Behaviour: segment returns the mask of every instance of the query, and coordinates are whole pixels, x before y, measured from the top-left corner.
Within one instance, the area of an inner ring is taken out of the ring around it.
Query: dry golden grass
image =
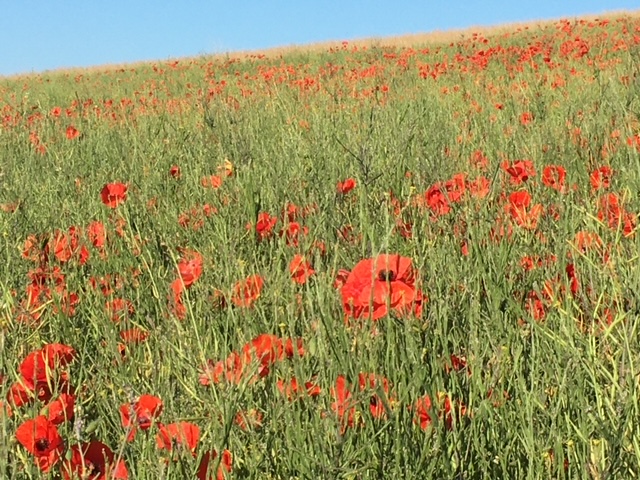
[[[619,10],[592,15],[570,16],[550,19],[484,26],[473,26],[466,28],[404,35],[400,36],[376,37],[362,39],[348,40],[349,46],[365,47],[378,46],[403,47],[429,46],[454,42],[470,36],[474,33],[481,34],[484,38],[521,30],[535,30],[554,24],[563,19],[592,21],[604,19],[613,19],[621,17],[640,17],[640,10]],[[262,55],[268,58],[275,58],[294,53],[312,53],[326,51],[330,48],[340,46],[343,39],[310,44],[290,45],[265,49],[229,52],[176,59],[182,63],[195,60],[206,61],[227,58],[235,58],[244,59]],[[45,74],[49,76],[62,75],[74,75],[121,69],[134,69],[141,66],[170,61],[164,58],[163,60],[145,61],[121,64],[109,64],[86,67],[76,67],[51,70],[39,73],[19,74],[0,78],[21,79]]]

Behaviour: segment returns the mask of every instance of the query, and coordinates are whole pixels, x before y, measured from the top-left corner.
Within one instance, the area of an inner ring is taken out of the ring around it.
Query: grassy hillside
[[[468,35],[460,40],[411,46],[337,44],[322,51],[178,61],[0,79],[0,257],[0,478],[176,478],[419,478],[634,478],[640,474],[640,322],[638,218],[640,207],[640,17],[559,21],[536,28]]]

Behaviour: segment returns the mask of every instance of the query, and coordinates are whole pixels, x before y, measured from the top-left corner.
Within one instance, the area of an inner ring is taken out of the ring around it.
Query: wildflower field
[[[640,15],[568,21],[493,35],[470,34],[454,42],[411,47],[337,45],[322,52],[192,59],[88,71],[59,72],[0,79],[0,479],[476,479],[557,478],[628,479],[640,477],[640,264],[638,223],[640,180]]]

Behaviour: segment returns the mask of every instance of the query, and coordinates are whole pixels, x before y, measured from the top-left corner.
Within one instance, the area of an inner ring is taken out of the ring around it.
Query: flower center
[[[45,452],[48,450],[50,443],[47,439],[38,439],[35,443],[36,450],[39,452]]]
[[[394,281],[396,278],[396,273],[392,270],[380,270],[378,274],[378,280],[383,281]]]

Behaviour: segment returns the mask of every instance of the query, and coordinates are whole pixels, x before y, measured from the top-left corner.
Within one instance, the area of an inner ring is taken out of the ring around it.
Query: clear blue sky
[[[0,0],[0,75],[75,66],[86,66],[147,60],[161,60],[201,54],[228,52],[331,40],[346,40],[374,36],[386,36],[509,22],[564,17],[622,9],[640,10],[640,0],[318,0],[228,0],[224,2],[209,0]]]

